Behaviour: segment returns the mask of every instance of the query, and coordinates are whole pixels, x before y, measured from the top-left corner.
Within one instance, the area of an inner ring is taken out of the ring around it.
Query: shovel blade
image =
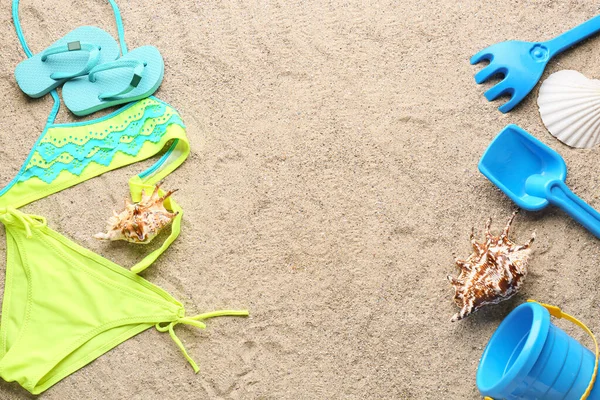
[[[512,124],[505,127],[490,144],[484,153],[479,163],[479,170],[485,176],[517,204],[521,208],[532,211],[540,210],[550,204],[546,198],[536,196],[526,191],[526,182],[531,176],[538,175],[537,179],[543,178],[550,180],[561,179],[564,183],[567,173],[566,164],[559,154],[516,125]]]

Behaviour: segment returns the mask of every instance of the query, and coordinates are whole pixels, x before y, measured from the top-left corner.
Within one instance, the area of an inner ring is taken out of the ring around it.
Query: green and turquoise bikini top
[[[0,193],[0,208],[12,207],[17,208],[107,172],[154,156],[167,147],[166,152],[152,167],[130,179],[129,183],[132,201],[139,201],[143,189],[152,190],[155,184],[169,174],[185,161],[189,153],[189,147],[184,125],[177,111],[167,104],[153,97],[150,97],[125,106],[109,115],[93,121],[76,123],[56,124],[49,122],[17,175]],[[135,272],[140,272],[149,266],[178,236],[183,212],[172,198],[167,198],[167,206],[174,211],[179,211],[172,224],[171,234],[162,246],[131,269]]]
[[[151,185],[168,175],[184,161],[189,153],[189,148],[183,123],[177,111],[167,104],[155,98],[150,97],[128,105],[103,118],[88,122],[60,124],[49,123],[35,144],[23,166],[17,175],[0,193],[0,207],[10,206],[19,207],[114,169],[152,157],[164,149],[168,143],[173,142],[164,157],[148,170],[138,175],[139,181]]]
[[[137,274],[149,266],[170,244],[178,235],[182,213],[180,207],[171,199],[166,207],[180,212],[173,222],[171,234],[161,247],[148,255],[130,271],[82,247],[48,227],[45,218],[21,212],[17,208],[108,171],[148,158],[168,148],[152,167],[131,179],[129,183],[133,200],[139,202],[142,189],[151,187],[179,166],[189,155],[189,147],[183,124],[177,112],[164,102],[152,97],[130,104],[107,116],[94,121],[68,124],[54,124],[59,105],[57,91],[51,91],[55,103],[47,125],[18,174],[0,194],[0,222],[5,226],[7,245],[6,275],[0,325],[0,377],[9,382],[15,381],[31,393],[39,394],[126,340],[153,326],[160,332],[167,332],[196,372],[200,369],[189,355],[174,330],[177,325],[183,324],[203,329],[207,319],[218,316],[247,316],[247,311],[226,310],[188,316],[182,304],[162,289],[147,281]],[[18,36],[27,55],[32,56],[23,37],[18,18],[18,0],[13,0],[13,17]],[[118,9],[113,0],[109,0],[115,11],[122,49],[126,53]]]

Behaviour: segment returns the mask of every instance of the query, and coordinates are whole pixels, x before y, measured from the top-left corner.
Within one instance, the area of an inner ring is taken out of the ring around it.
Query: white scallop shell
[[[538,98],[538,106],[542,121],[550,133],[560,141],[572,147],[581,148],[590,148],[600,142],[600,80],[589,79],[579,72],[571,70],[563,70],[550,75],[541,86]]]

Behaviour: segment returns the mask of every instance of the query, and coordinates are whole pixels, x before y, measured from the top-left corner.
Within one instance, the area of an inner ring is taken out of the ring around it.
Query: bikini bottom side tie
[[[245,310],[221,310],[197,315],[192,317],[183,317],[166,325],[163,323],[157,323],[155,326],[159,332],[168,332],[172,339],[179,348],[186,359],[190,364],[194,370],[195,374],[199,372],[199,368],[192,358],[190,357],[182,343],[175,333],[174,330],[175,325],[180,324],[184,324],[194,326],[201,329],[205,329],[206,325],[202,321],[210,318],[222,316],[248,316],[249,312]]]
[[[43,228],[47,226],[47,222],[45,218],[37,215],[29,214],[25,214],[19,211],[13,207],[4,207],[0,209],[0,214],[3,218],[5,223],[11,223],[18,222],[25,231],[25,236],[28,240],[33,236],[32,229],[38,229]]]

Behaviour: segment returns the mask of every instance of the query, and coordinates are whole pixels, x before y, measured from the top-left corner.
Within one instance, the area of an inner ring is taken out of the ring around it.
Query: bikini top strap
[[[119,8],[114,0],[108,0],[112,7],[115,15],[115,19],[117,28],[119,41],[122,51],[122,55],[125,55],[128,51],[128,49],[124,37],[124,29],[120,12]]]
[[[139,202],[142,196],[142,192],[151,193],[157,184],[184,162],[188,156],[190,151],[189,144],[185,136],[175,140],[171,146],[159,161],[147,170],[133,177],[129,181],[130,191],[133,202]],[[171,224],[171,233],[159,248],[150,253],[130,269],[137,274],[148,268],[174,241],[179,236],[183,212],[182,208],[178,205],[172,197],[168,197],[165,201],[165,206],[173,212],[177,213]],[[159,195],[164,196],[165,192],[159,188]]]
[[[30,50],[25,39],[20,22],[19,15],[19,0],[13,0],[12,5],[12,13],[13,21],[18,38],[26,55],[29,58],[33,56],[33,54]],[[114,0],[108,0],[114,12],[120,46],[122,51],[122,55],[126,54],[128,51],[126,43],[124,37],[124,29],[122,19],[119,8]]]
[[[20,22],[19,15],[19,0],[13,0],[12,5],[12,13],[13,21],[18,38],[24,51],[28,58],[32,57],[33,54],[29,48],[25,39]],[[124,37],[124,30],[121,15],[118,6],[114,0],[108,0],[113,10],[117,27],[119,41],[123,55],[127,53],[127,46]],[[54,102],[52,109],[47,120],[47,126],[54,123],[60,107],[60,100],[56,88],[50,92]]]

